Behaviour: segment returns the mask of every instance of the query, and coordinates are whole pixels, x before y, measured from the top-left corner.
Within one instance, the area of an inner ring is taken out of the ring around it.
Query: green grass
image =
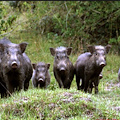
[[[28,45],[26,49],[26,53],[29,57],[30,58],[32,63],[37,63],[35,62],[42,61],[51,64],[49,72],[50,72],[51,78],[51,83],[48,87],[47,89],[34,89],[30,80],[30,86],[28,90],[28,91],[15,92],[11,97],[7,98],[0,99],[0,120],[34,120],[38,119],[45,120],[67,120],[65,119],[74,120],[82,120],[105,119],[119,119],[120,117],[120,94],[119,96],[120,91],[119,86],[120,86],[117,79],[117,73],[119,68],[120,60],[119,56],[116,55],[111,53],[107,55],[107,65],[103,70],[103,77],[100,81],[99,88],[99,94],[95,96],[94,92],[91,94],[86,94],[82,91],[78,91],[76,86],[75,77],[69,90],[61,89],[58,86],[53,74],[53,64],[54,58],[50,53],[49,47],[55,47],[63,45],[65,46],[65,44],[62,40],[60,41],[56,41],[54,37],[54,39],[45,39],[47,38],[36,34],[26,31],[24,32],[16,32],[12,34],[9,38],[11,41],[15,43],[28,42]],[[71,53],[70,59],[73,63],[74,64],[77,58],[80,53],[76,53],[75,55]]]

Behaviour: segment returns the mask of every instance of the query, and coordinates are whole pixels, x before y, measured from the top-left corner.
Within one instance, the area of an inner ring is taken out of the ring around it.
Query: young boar
[[[47,64],[43,62],[37,62],[39,63],[35,64],[36,63],[32,64],[33,66],[34,71],[33,69],[32,83],[34,87],[39,88],[37,87],[43,88],[47,88],[47,87],[50,83],[50,75],[48,69],[49,71],[50,64]]]
[[[58,83],[60,88],[63,88],[61,87],[68,89],[70,88],[72,80],[73,80],[74,76],[74,67],[72,63],[69,59],[69,55],[71,54],[72,48],[70,47],[67,48],[62,46],[60,47],[54,48],[50,48],[50,53],[51,51],[52,56],[55,56],[53,68],[54,75],[56,80]]]
[[[89,90],[90,94],[92,92],[93,84],[95,88],[95,93],[98,93],[98,88],[99,80],[102,76],[101,71],[102,73],[102,69],[106,66],[106,55],[109,51],[111,47],[110,45],[104,46],[106,47],[99,45],[97,46],[89,46],[88,48],[90,52],[87,52],[80,55],[77,60],[75,64],[75,68],[76,78],[77,87],[78,91],[80,89],[84,89],[85,92],[87,92],[89,86],[90,90],[89,88],[90,92]],[[82,80],[82,84],[80,87],[80,78]]]
[[[32,72],[33,72],[31,63],[27,55],[24,53],[27,45],[27,43],[13,44],[15,43],[9,43],[5,45],[1,43],[0,44],[0,48],[3,53],[3,55],[1,59],[2,78],[4,81],[6,85],[6,87],[9,92],[8,94],[11,93],[11,94],[16,90],[20,90],[22,89],[27,90],[29,85],[29,80],[30,80],[32,76]]]

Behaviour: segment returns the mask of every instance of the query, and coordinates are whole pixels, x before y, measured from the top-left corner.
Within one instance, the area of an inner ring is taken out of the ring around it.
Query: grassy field
[[[42,61],[51,64],[49,72],[50,72],[51,78],[51,83],[47,89],[34,89],[30,80],[30,86],[28,90],[29,91],[24,92],[23,89],[21,92],[17,92],[13,93],[11,97],[2,99],[0,99],[0,120],[34,120],[38,119],[43,120],[67,120],[65,119],[74,120],[85,120],[108,119],[120,119],[120,84],[118,80],[117,79],[118,74],[117,73],[120,66],[120,56],[118,56],[112,53],[107,55],[107,65],[103,70],[103,77],[100,81],[99,88],[99,94],[95,96],[94,92],[91,94],[86,94],[82,91],[78,91],[76,86],[75,77],[69,90],[61,89],[59,88],[57,83],[55,80],[53,73],[53,64],[54,58],[50,53],[49,47],[57,47],[62,45],[66,46],[65,42],[59,41],[55,38],[51,39],[45,39],[47,38],[42,36],[34,34],[28,31],[19,32],[15,31],[9,38],[10,40],[15,43],[20,43],[25,41],[28,42],[28,47],[27,45],[26,53],[29,57],[30,58],[32,63],[37,63],[35,62]],[[80,53],[76,53],[75,55],[73,54],[70,55],[70,59],[73,63],[74,64],[77,58]]]

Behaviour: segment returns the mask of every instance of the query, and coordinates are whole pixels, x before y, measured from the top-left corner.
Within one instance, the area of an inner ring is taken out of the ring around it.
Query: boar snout
[[[16,61],[13,61],[11,65],[12,68],[15,69],[19,66],[18,65]]]
[[[99,77],[100,80],[101,78],[102,80],[103,76],[100,72]]]
[[[101,62],[100,65],[102,67],[104,67],[106,65],[105,62]]]
[[[65,67],[61,67],[60,70],[61,72],[66,70]]]
[[[43,78],[39,78],[38,80],[39,82],[43,82],[44,81]]]

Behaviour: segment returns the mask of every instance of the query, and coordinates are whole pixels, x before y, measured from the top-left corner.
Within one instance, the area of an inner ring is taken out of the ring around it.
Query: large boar
[[[57,82],[58,82],[60,89],[61,87],[69,89],[71,85],[71,83],[74,77],[74,67],[72,63],[69,59],[69,55],[71,54],[72,48],[70,47],[67,48],[62,46],[60,47],[54,48],[50,48],[50,51],[53,56],[55,56],[53,68],[54,75]]]
[[[12,43],[4,44],[0,43],[0,48],[3,53],[3,55],[1,59],[2,78],[4,81],[6,85],[6,87],[9,92],[8,95],[9,93],[11,94],[16,90],[20,90],[22,89],[27,90],[29,85],[29,82],[32,76],[32,72],[33,72],[31,63],[27,55],[24,53],[27,45],[27,43],[23,43],[17,44]]]
[[[33,70],[34,68],[33,72],[32,81],[33,86],[37,88],[39,86],[41,88],[47,88],[47,87],[50,83],[50,75],[48,69],[49,71],[50,64],[47,64],[43,62],[38,62],[37,64],[33,63],[35,64],[31,64],[33,65]]]
[[[98,88],[99,80],[102,76],[101,71],[102,73],[102,70],[106,64],[106,55],[109,51],[111,47],[110,45],[104,46],[106,47],[99,45],[97,46],[89,46],[88,48],[90,52],[87,52],[80,55],[77,60],[75,64],[75,69],[76,79],[77,87],[78,91],[80,89],[84,89],[85,92],[87,92],[88,88],[88,86],[91,90],[88,92],[92,92],[93,84],[95,88],[95,93],[98,93]],[[82,80],[82,84],[80,87],[80,80]]]

